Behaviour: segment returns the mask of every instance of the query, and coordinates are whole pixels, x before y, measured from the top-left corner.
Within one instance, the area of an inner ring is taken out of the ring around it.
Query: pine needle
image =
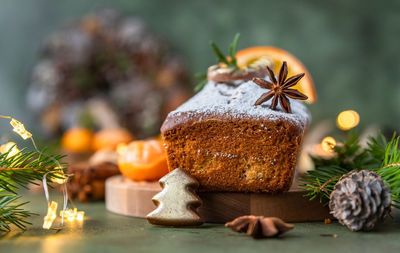
[[[355,132],[351,132],[343,142],[343,145],[339,145],[334,148],[334,157],[329,159],[318,157],[311,157],[315,165],[315,170],[309,171],[302,176],[301,180],[301,188],[307,191],[306,197],[313,199],[318,198],[322,203],[327,204],[335,185],[341,176],[353,170],[360,170],[367,169],[377,172],[382,178],[391,190],[391,194],[394,208],[400,208],[400,154],[399,147],[400,137],[393,136],[389,143],[383,135],[377,138],[370,137],[366,149],[361,148],[359,136]]]
[[[386,149],[384,155],[384,159],[381,167],[377,169],[377,173],[381,176],[388,185],[391,190],[391,194],[394,208],[400,208],[400,156],[399,145],[400,137],[396,137],[394,136],[390,142],[386,144]]]
[[[23,149],[14,155],[10,155],[10,151],[0,155],[0,232],[9,232],[13,226],[23,230],[30,224],[26,219],[34,214],[22,208],[29,202],[18,203],[21,196],[17,193],[20,188],[27,188],[28,184],[37,184],[46,174],[51,181],[56,178],[59,178],[59,170],[54,170],[63,156],[57,155],[52,157],[42,155],[45,151],[40,152],[36,151],[27,151]],[[66,164],[60,163],[64,166]]]

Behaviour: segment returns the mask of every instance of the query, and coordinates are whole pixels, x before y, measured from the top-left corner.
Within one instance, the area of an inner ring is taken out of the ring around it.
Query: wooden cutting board
[[[304,191],[291,189],[290,191],[278,194],[258,193],[215,192],[201,192],[198,194],[204,203],[199,210],[200,215],[208,222],[217,223],[224,223],[243,215],[258,215],[279,217],[287,222],[297,222],[322,221],[326,218],[331,218],[328,208],[323,206],[318,200],[310,201],[303,197]],[[137,217],[144,217],[150,212],[156,208],[151,199],[155,194],[161,191],[161,187],[158,182],[135,182],[118,175],[107,179],[105,197],[106,207],[109,211],[120,214]]]

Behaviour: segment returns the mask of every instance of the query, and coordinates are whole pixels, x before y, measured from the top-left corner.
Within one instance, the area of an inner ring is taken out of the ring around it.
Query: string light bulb
[[[74,221],[75,219],[79,221],[83,221],[85,212],[81,211],[77,211],[77,208],[66,210],[67,205],[68,201],[68,195],[67,188],[66,184],[69,176],[64,174],[63,169],[58,161],[52,157],[48,156],[51,159],[59,166],[54,167],[54,171],[52,173],[57,177],[52,178],[53,182],[60,184],[64,184],[63,194],[64,200],[63,208],[59,215],[62,217],[61,224],[62,227],[65,216],[69,221]],[[54,201],[50,201],[47,184],[47,172],[43,177],[42,181],[46,199],[48,204],[48,208],[46,216],[44,218],[43,229],[50,229],[57,217],[57,213],[58,203]],[[47,156],[47,155],[38,150],[32,135],[29,131],[26,130],[24,125],[19,121],[9,116],[0,115],[0,118],[10,119],[10,124],[13,128],[13,131],[17,133],[19,136],[25,140],[30,139],[32,142],[34,149],[41,155]],[[10,142],[0,146],[0,153],[4,154],[5,153],[9,152],[8,156],[12,156],[18,154],[20,151],[14,142]]]
[[[9,142],[0,146],[0,153],[3,154],[7,153],[8,152],[7,158],[10,157],[14,156],[20,153],[20,151],[17,146],[15,142]]]
[[[12,117],[10,123],[13,127],[13,131],[20,135],[24,140],[28,139],[32,137],[32,134],[28,131],[25,128],[23,124],[19,121],[13,118]]]
[[[333,152],[333,150],[336,145],[337,144],[335,139],[332,137],[328,136],[326,137],[322,140],[321,145],[322,150],[324,150],[326,152],[331,152],[329,153]]]
[[[356,111],[352,110],[348,110],[340,112],[337,118],[337,124],[338,128],[342,130],[347,131],[355,127],[359,124],[360,120],[360,116],[359,115]]]
[[[77,211],[77,208],[73,208],[75,209],[69,209],[64,211],[60,211],[60,215],[61,217],[64,213],[64,219],[65,217],[68,221],[72,222],[76,220],[79,221],[83,221],[84,217],[84,211]]]
[[[68,177],[64,174],[63,169],[62,167],[55,167],[54,170],[59,170],[59,172],[57,172],[53,173],[54,176],[58,176],[53,178],[52,177],[52,181],[58,184],[64,184],[66,182],[67,178]]]
[[[54,221],[57,217],[57,213],[58,203],[54,201],[53,200],[49,206],[48,204],[48,209],[47,214],[44,218],[43,229],[50,229]]]
[[[76,219],[79,221],[83,221],[85,213],[84,211],[78,211],[76,215]]]

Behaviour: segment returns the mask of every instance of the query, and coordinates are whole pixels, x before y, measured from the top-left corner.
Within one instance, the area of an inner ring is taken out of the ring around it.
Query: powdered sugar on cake
[[[230,116],[234,118],[246,118],[250,117],[255,119],[284,120],[288,120],[304,128],[308,123],[310,115],[306,107],[303,103],[293,99],[290,99],[292,113],[290,114],[283,111],[279,104],[276,111],[271,109],[270,110],[271,100],[266,102],[259,106],[254,106],[255,101],[264,93],[269,90],[260,87],[252,81],[239,84],[233,84],[217,83],[210,81],[201,91],[175,110],[170,113],[169,116],[179,116],[184,112],[186,117],[190,117],[192,114],[201,115],[221,115]]]

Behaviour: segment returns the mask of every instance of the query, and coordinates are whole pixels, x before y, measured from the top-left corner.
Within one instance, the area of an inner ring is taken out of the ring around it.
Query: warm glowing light
[[[52,181],[58,184],[64,184],[66,180],[67,179],[59,178],[53,178]],[[55,173],[53,173],[58,175],[56,176],[63,176],[63,173]]]
[[[64,168],[61,167],[55,167],[54,170],[58,170],[61,172],[56,172],[52,174],[58,177],[56,177],[52,178],[52,181],[58,184],[64,184],[66,181],[67,177],[64,173],[62,169]]]
[[[7,153],[8,152],[7,158],[18,154],[20,151],[17,146],[15,142],[9,142],[0,146],[0,153],[3,154]]]
[[[70,216],[66,218],[69,220],[67,221],[70,221],[71,222],[75,220],[77,211],[77,208],[73,208],[75,209],[72,211]]]
[[[336,145],[336,141],[333,137],[327,136],[329,137],[326,137],[322,140],[321,145],[322,150],[324,150],[326,152],[333,152],[333,149]]]
[[[347,110],[340,113],[337,118],[337,125],[341,130],[345,130],[346,131],[351,129],[355,127],[359,124],[360,119],[359,115],[356,111],[352,110]]]
[[[36,151],[41,155],[47,156],[38,150],[34,140],[31,133],[25,129],[25,126],[19,121],[9,116],[0,115],[0,118],[8,119],[10,120],[10,124],[13,128],[13,131],[20,135],[24,140],[31,139],[33,145]],[[43,229],[50,229],[57,217],[57,213],[58,203],[52,200],[48,207],[47,213],[44,218]],[[57,160],[50,156],[48,156],[51,159],[59,166],[54,168],[54,174],[57,178],[52,177],[52,181],[61,184],[65,184],[69,176],[64,174],[63,169]],[[0,146],[0,153],[4,154],[8,152],[7,158],[8,157],[16,155],[21,152],[13,141]],[[64,216],[70,221],[78,220],[79,221],[83,221],[84,217],[84,211],[78,211],[75,207],[74,210],[70,209],[64,211]],[[46,199],[49,204],[49,197],[46,179],[47,172],[43,178],[43,186],[45,193]],[[68,199],[68,193],[65,189],[64,193],[64,209]],[[63,216],[63,211],[61,211],[59,216]],[[63,222],[60,223],[63,225]]]
[[[85,211],[78,211],[76,217],[77,220],[79,221],[83,221],[85,213],[83,212]]]
[[[84,217],[84,211],[77,211],[77,208],[72,209],[74,210],[70,209],[64,211],[60,211],[60,215],[61,217],[64,212],[64,218],[71,222],[75,220],[82,221],[83,221]]]
[[[52,201],[50,205],[49,204],[47,214],[44,218],[43,229],[50,229],[53,223],[57,216],[57,213],[58,203],[54,201]]]
[[[13,127],[13,131],[20,135],[24,140],[28,139],[32,137],[32,134],[26,130],[23,124],[17,120],[13,118],[12,117],[10,123]]]

